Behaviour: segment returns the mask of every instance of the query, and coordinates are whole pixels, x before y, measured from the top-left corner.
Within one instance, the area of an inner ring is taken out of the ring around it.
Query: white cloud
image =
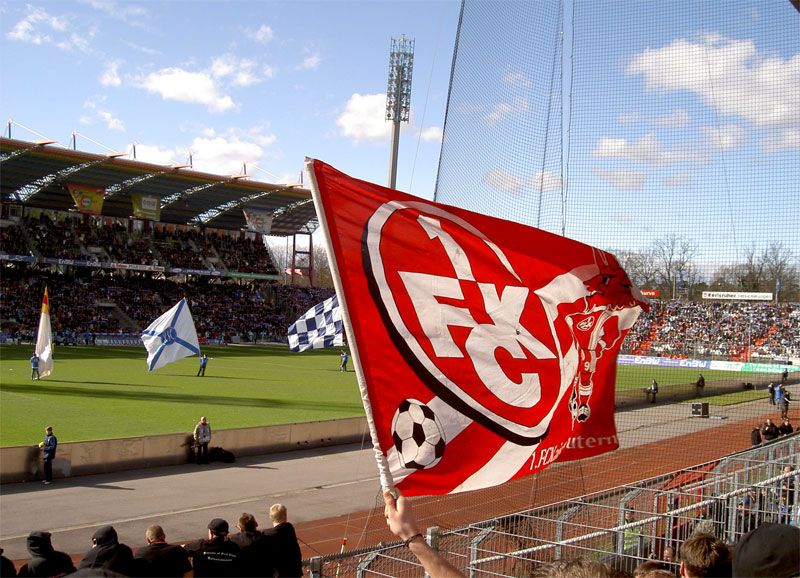
[[[702,127],[701,130],[705,136],[708,143],[712,150],[725,151],[742,146],[747,142],[747,132],[742,127],[735,125],[727,125],[722,127]]]
[[[691,180],[691,175],[686,172],[681,172],[676,174],[668,176],[664,179],[664,185],[668,187],[684,187],[690,184]]]
[[[105,64],[105,69],[101,75],[100,80],[100,84],[104,86],[112,86],[117,87],[121,85],[121,79],[118,73],[119,64],[116,62],[109,62]]]
[[[161,165],[185,164],[188,160],[188,155],[177,156],[177,150],[164,149],[158,146],[136,143],[136,158],[138,161]]]
[[[348,101],[344,111],[336,120],[336,125],[340,127],[343,136],[351,138],[357,142],[366,141],[386,141],[391,135],[391,123],[385,120],[386,100],[386,94],[372,94],[362,95],[355,93]]]
[[[180,102],[202,104],[208,107],[211,112],[223,112],[235,107],[231,97],[221,93],[212,76],[203,72],[191,72],[178,68],[166,68],[147,75],[139,84],[143,88],[152,93],[159,94],[166,100],[175,100]]]
[[[509,116],[525,112],[528,108],[528,103],[526,98],[516,98],[513,103],[498,103],[492,108],[491,112],[484,116],[484,120],[490,123],[494,123],[503,120]]]
[[[637,112],[632,112],[630,113],[622,113],[618,114],[617,118],[618,122],[623,124],[630,123],[638,122],[640,119],[640,114]]]
[[[684,109],[676,109],[671,115],[664,117],[656,118],[653,123],[660,126],[681,128],[687,126],[691,119],[689,114]]]
[[[231,83],[235,86],[249,86],[257,83],[261,81],[254,72],[257,64],[253,61],[245,58],[238,59],[231,55],[227,54],[212,60],[212,64],[210,70],[211,75],[219,79],[231,76]]]
[[[195,138],[190,147],[192,154],[194,168],[200,171],[224,175],[237,174],[241,172],[244,163],[258,163],[264,156],[264,150],[256,143],[218,136],[214,138]]]
[[[321,57],[317,54],[315,54],[305,58],[296,68],[298,70],[309,70],[318,68],[318,67],[321,62]]]
[[[99,118],[105,123],[107,128],[115,131],[125,132],[125,127],[124,122],[117,118],[110,112],[100,110],[98,113]]]
[[[262,66],[261,72],[266,79],[273,79],[277,73],[277,69],[267,64]]]
[[[560,189],[562,181],[560,175],[547,171],[539,171],[526,177],[521,178],[503,170],[493,169],[484,174],[481,181],[502,193],[518,194],[527,189],[531,189],[538,192],[543,192]]]
[[[442,129],[437,126],[433,127],[429,127],[421,131],[420,136],[421,140],[428,142],[441,142],[443,135]]]
[[[484,174],[481,181],[500,192],[506,193],[517,194],[521,192],[525,187],[525,181],[513,175],[507,171],[493,169]]]
[[[760,142],[760,146],[766,153],[775,153],[790,149],[795,149],[800,151],[800,128],[786,128]]]
[[[643,74],[646,90],[667,92],[690,91],[721,114],[735,116],[746,120],[759,128],[800,128],[800,53],[788,59],[773,54],[759,53],[752,40],[732,40],[716,34],[707,34],[700,43],[681,38],[662,48],[646,50],[633,58],[625,71],[629,75]]]
[[[90,0],[89,4],[94,8],[101,11],[114,18],[135,26],[142,26],[141,19],[147,15],[147,11],[142,6],[129,1],[122,2],[118,2],[114,0]]]
[[[55,32],[63,33],[67,28],[67,21],[50,15],[42,8],[27,5],[27,15],[21,20],[15,24],[11,31],[7,34],[7,38],[11,40],[39,45],[44,44],[48,44],[53,42],[50,33]]]
[[[531,82],[528,76],[522,73],[517,72],[515,73],[507,73],[503,75],[501,81],[505,84],[525,88],[530,87],[532,83]]]
[[[661,166],[681,162],[702,160],[701,156],[693,152],[676,149],[666,149],[663,144],[651,133],[636,141],[628,142],[627,139],[604,137],[599,140],[591,155],[596,158],[619,159],[656,166]]]
[[[265,44],[271,41],[274,37],[274,33],[271,27],[266,25],[261,25],[256,31],[246,30],[245,33],[247,37],[259,43]]]
[[[607,170],[596,168],[592,172],[605,181],[614,188],[625,190],[634,190],[643,188],[647,178],[646,173],[642,171],[637,171],[625,169],[617,170]]]

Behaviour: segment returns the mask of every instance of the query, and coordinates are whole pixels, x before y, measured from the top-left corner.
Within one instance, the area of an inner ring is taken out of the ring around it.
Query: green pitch
[[[134,347],[57,347],[53,375],[39,381],[30,381],[30,346],[0,346],[0,445],[4,447],[39,443],[46,425],[52,425],[61,442],[191,432],[200,415],[207,416],[214,430],[356,417],[364,414],[354,372],[339,372],[339,348],[295,354],[284,347],[203,347],[209,362],[205,377],[196,377],[199,362],[196,356],[185,358],[153,372],[147,372],[145,349]],[[699,373],[694,369],[618,366],[617,389],[644,389],[655,378],[662,389],[674,384],[694,383]],[[722,378],[737,383],[748,380],[747,373],[703,371],[707,384]],[[754,393],[766,397],[764,390]]]
[[[347,373],[341,373],[339,348],[292,354],[286,347],[201,347],[209,358],[205,377],[196,377],[200,362],[197,356],[185,358],[152,372],[147,371],[145,349],[135,347],[56,347],[53,375],[38,381],[30,381],[30,359],[33,348],[29,346],[1,346],[0,351],[0,443],[3,447],[39,443],[46,425],[52,425],[60,442],[129,437],[168,433],[191,432],[200,416],[206,415],[214,430],[345,418],[364,415],[352,362]]]

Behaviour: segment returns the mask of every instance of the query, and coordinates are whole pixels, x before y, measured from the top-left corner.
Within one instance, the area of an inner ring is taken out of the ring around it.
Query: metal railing
[[[535,508],[441,532],[436,528],[428,528],[427,541],[455,566],[472,578],[495,576],[524,576],[543,563],[581,556],[600,560],[629,571],[648,559],[658,559],[673,565],[675,572],[680,544],[694,532],[710,532],[731,545],[745,533],[766,521],[800,524],[800,438],[794,434],[767,444],[700,465],[571,500]],[[409,550],[398,542],[378,547],[313,558],[306,561],[311,577],[390,577],[422,576],[425,572]]]

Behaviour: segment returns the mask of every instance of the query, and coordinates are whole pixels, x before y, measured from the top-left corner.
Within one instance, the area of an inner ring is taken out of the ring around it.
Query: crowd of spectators
[[[747,350],[748,358],[800,357],[800,305],[795,303],[749,302],[737,301],[715,302],[687,302],[672,300],[664,301],[652,300],[650,306],[650,311],[642,314],[626,338],[626,343],[622,348],[628,352],[662,356],[679,356],[728,359]]]
[[[255,577],[259,576],[282,577],[299,577],[303,575],[301,552],[293,525],[288,521],[286,506],[274,503],[267,512],[271,523],[269,527],[261,531],[253,514],[241,513],[236,524],[238,533],[230,532],[228,521],[216,517],[207,525],[207,535],[184,544],[171,544],[166,541],[166,533],[160,525],[149,525],[144,534],[145,545],[135,549],[121,542],[113,526],[105,525],[96,530],[91,537],[91,547],[76,565],[69,554],[56,550],[53,545],[51,533],[39,530],[31,532],[27,538],[26,545],[31,558],[17,568],[11,560],[3,557],[2,576],[47,577],[74,574],[79,576],[180,577]]]
[[[243,284],[233,282],[224,272],[277,275],[277,271],[264,244],[248,235],[211,231],[206,234],[194,229],[183,229],[158,223],[146,230],[129,230],[119,222],[100,224],[92,218],[64,213],[55,221],[44,212],[0,228],[0,252],[5,254],[121,263],[223,272],[219,278],[196,278],[190,282],[173,283],[143,275],[126,277],[69,271],[50,287],[53,306],[58,313],[54,330],[68,341],[88,334],[140,330],[183,296],[188,297],[201,335],[210,339],[240,339],[246,341],[285,341],[286,328],[303,312],[332,295],[331,289],[286,286],[273,282],[250,280]],[[624,341],[621,352],[643,355],[672,356],[737,360],[800,356],[800,306],[796,303],[652,300],[649,312],[642,314]],[[35,331],[39,308],[37,295],[25,295],[25,291],[38,289],[37,280],[47,275],[39,271],[28,271],[29,279],[6,270],[3,275],[0,319],[11,334],[25,336]],[[132,321],[132,326],[126,326],[97,303],[116,304]]]
[[[215,231],[206,235],[195,229],[168,228],[162,224],[145,230],[128,230],[122,223],[115,221],[101,226],[96,220],[64,216],[54,221],[47,212],[42,212],[36,217],[30,217],[15,224],[8,223],[0,229],[0,253],[25,256],[158,266],[173,268],[277,275],[278,273],[264,244],[238,231],[234,236],[219,234]]]
[[[33,341],[37,328],[44,288],[48,286],[52,330],[56,343],[90,343],[95,335],[101,333],[138,333],[185,296],[200,337],[228,342],[285,342],[288,326],[314,304],[331,296],[332,289],[285,286],[273,281],[254,280],[247,282],[202,277],[179,283],[146,275],[94,275],[70,276],[54,273],[35,272],[25,268],[6,268],[0,282],[0,315],[6,335],[24,341]]]

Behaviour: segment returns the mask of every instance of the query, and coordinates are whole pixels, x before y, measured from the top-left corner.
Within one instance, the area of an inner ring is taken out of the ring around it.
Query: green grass
[[[129,437],[169,433],[190,432],[201,415],[207,415],[213,430],[344,418],[364,415],[354,372],[339,372],[339,348],[295,354],[284,347],[202,347],[210,358],[205,379],[196,377],[199,362],[196,356],[182,359],[153,372],[147,372],[144,347],[57,347],[54,374],[39,381],[30,381],[30,346],[0,346],[0,447],[26,445],[40,441],[45,425],[52,425],[61,442]],[[694,383],[699,373],[696,369],[618,366],[617,390],[644,389],[655,378],[662,389],[675,384]],[[748,381],[748,374],[724,371],[703,371],[707,384],[719,380]],[[766,397],[764,390],[732,394]]]
[[[703,402],[707,402],[712,405],[721,406],[733,405],[746,402],[762,399],[767,400],[769,393],[765,390],[741,390],[730,393],[689,399],[683,403]]]
[[[618,365],[616,389],[620,390],[643,389],[650,386],[652,379],[656,379],[660,388],[678,384],[695,383],[700,373],[697,369],[689,368],[656,367],[644,366],[624,366]],[[716,381],[729,381],[735,383],[739,383],[743,381],[751,381],[755,378],[763,378],[770,374],[754,374],[735,371],[702,370],[707,386]],[[779,379],[779,373],[775,373],[775,380]],[[765,391],[759,391],[758,394],[766,395]]]
[[[0,351],[0,447],[24,445],[40,442],[45,425],[52,425],[61,442],[128,437],[167,433],[191,432],[200,415],[206,415],[213,429],[222,429],[345,418],[364,415],[354,372],[339,372],[340,357],[338,348],[293,354],[281,347],[202,347],[209,358],[206,377],[196,377],[199,362],[196,356],[182,359],[153,372],[147,372],[145,349],[134,347],[57,347],[53,375],[38,381],[30,381],[30,346],[1,346]]]

